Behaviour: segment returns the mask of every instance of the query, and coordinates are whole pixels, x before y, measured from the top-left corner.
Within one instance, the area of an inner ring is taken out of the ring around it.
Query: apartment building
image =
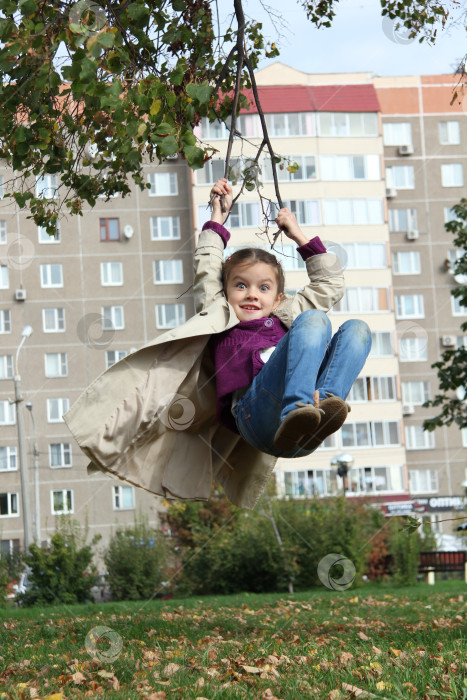
[[[436,429],[432,434],[422,430],[422,422],[434,410],[421,408],[421,404],[438,392],[439,383],[432,365],[446,349],[467,344],[467,337],[459,331],[467,313],[451,295],[451,289],[467,280],[453,276],[453,265],[460,252],[453,244],[453,236],[443,227],[453,216],[452,207],[466,196],[467,160],[467,119],[465,101],[454,97],[459,79],[451,75],[374,78],[382,118],[393,285],[399,342],[400,380],[409,487],[416,509],[435,521],[457,516],[465,505],[467,473],[466,461],[467,430],[460,431],[456,425]],[[447,522],[444,532],[452,532],[452,524]]]
[[[24,429],[30,540],[45,541],[54,530],[57,515],[69,514],[89,527],[90,536],[100,531],[104,543],[118,524],[131,523],[140,510],[156,526],[161,499],[102,475],[87,476],[87,460],[78,448],[61,417],[86,386],[105,369],[168,328],[183,322],[194,313],[191,290],[193,249],[190,174],[185,162],[173,159],[165,164],[145,166],[150,189],[135,188],[130,196],[100,202],[81,217],[63,217],[53,239],[40,229],[6,197],[0,204],[0,523],[2,552],[10,551],[24,545],[23,500],[19,466],[18,433],[14,402],[15,392],[13,377],[20,374]],[[47,199],[59,196],[55,176],[37,180],[35,189]],[[6,188],[10,173],[4,166],[0,171]],[[23,328],[32,327],[31,335],[23,338]]]
[[[345,268],[347,291],[342,301],[335,305],[330,314],[334,332],[347,318],[358,317],[366,320],[373,332],[373,349],[349,397],[352,410],[343,428],[329,439],[312,455],[296,460],[281,459],[275,469],[278,495],[300,496],[305,495],[326,496],[342,492],[343,485],[330,461],[342,452],[351,453],[354,462],[346,483],[348,495],[378,500],[390,512],[405,512],[409,500],[399,375],[399,364],[390,261],[382,123],[378,99],[370,74],[309,75],[277,63],[256,73],[261,102],[275,153],[299,164],[299,171],[291,173],[285,167],[278,172],[282,200],[296,215],[304,232],[311,238],[317,235],[340,257]],[[244,192],[234,209],[227,225],[232,234],[226,254],[245,245],[270,246],[264,231],[264,215],[255,192]],[[216,146],[220,153],[195,174],[193,196],[197,212],[197,231],[209,216],[206,206],[210,185],[223,174],[228,132],[223,126],[203,122],[199,135]],[[241,114],[237,127],[245,139],[235,138],[231,162],[233,172],[241,169],[255,154],[262,137],[257,113],[253,107]],[[283,236],[275,250],[286,271],[286,292],[293,293],[307,282],[305,267],[290,240]],[[266,155],[261,160],[264,197],[275,200],[270,162]],[[271,221],[274,217],[273,209],[266,214]]]

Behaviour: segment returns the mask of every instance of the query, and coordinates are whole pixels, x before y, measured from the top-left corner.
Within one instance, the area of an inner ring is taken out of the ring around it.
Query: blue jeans
[[[294,321],[286,335],[280,340],[271,356],[254,380],[235,408],[237,428],[244,439],[260,451],[280,457],[298,457],[309,455],[312,451],[297,447],[291,452],[281,452],[274,447],[274,436],[281,422],[290,411],[296,408],[296,401],[313,404],[314,390],[319,389],[320,401],[326,398],[327,392],[345,400],[353,383],[362,369],[371,348],[371,333],[367,324],[359,320],[351,320],[344,322],[333,336],[330,322],[325,312],[318,310],[308,310],[301,313]]]

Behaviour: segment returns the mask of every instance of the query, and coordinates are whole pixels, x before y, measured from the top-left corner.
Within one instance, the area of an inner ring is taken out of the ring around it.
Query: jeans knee
[[[304,311],[294,320],[293,325],[298,324],[304,324],[312,326],[316,328],[323,328],[327,329],[331,327],[331,323],[327,315],[324,311],[317,309],[309,309]]]
[[[351,335],[353,339],[361,341],[368,345],[369,348],[371,348],[371,329],[365,321],[358,319],[352,319],[345,322],[340,328],[341,332],[347,333]]]

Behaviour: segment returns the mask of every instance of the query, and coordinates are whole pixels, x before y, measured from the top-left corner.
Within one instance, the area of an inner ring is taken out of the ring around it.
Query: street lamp
[[[14,375],[15,399],[18,441],[20,474],[22,497],[23,523],[24,535],[24,551],[28,552],[30,540],[29,519],[29,488],[27,468],[23,417],[21,407],[21,403],[23,399],[21,395],[21,378],[18,372],[18,359],[21,348],[25,341],[31,334],[34,330],[28,325],[23,328],[21,340],[16,352],[14,367]]]
[[[343,490],[344,498],[346,495],[346,480],[348,471],[352,466],[354,464],[354,460],[353,456],[347,453],[344,453],[339,455],[335,456],[331,459],[331,466],[336,467],[337,465],[337,474],[342,478],[343,482]]]
[[[34,537],[37,544],[40,542],[40,510],[39,487],[39,455],[40,455],[37,442],[37,437],[33,411],[32,412],[33,407],[31,402],[27,402],[25,406],[30,413],[33,429],[33,446],[34,468],[34,492],[35,510]]]

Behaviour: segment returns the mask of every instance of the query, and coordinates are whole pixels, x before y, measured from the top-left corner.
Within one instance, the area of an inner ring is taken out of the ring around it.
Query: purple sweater
[[[275,346],[286,333],[287,329],[277,317],[270,317],[240,322],[233,328],[211,337],[210,346],[213,356],[216,375],[216,416],[219,423],[238,433],[235,422],[231,412],[231,403],[232,393],[237,390],[248,387],[265,364],[260,357],[260,351],[271,346]],[[304,261],[313,255],[325,253],[326,249],[318,237],[314,237],[306,244],[297,249]],[[214,222],[209,222],[204,225],[203,230],[208,228],[218,233],[226,246],[230,235],[225,227]]]

